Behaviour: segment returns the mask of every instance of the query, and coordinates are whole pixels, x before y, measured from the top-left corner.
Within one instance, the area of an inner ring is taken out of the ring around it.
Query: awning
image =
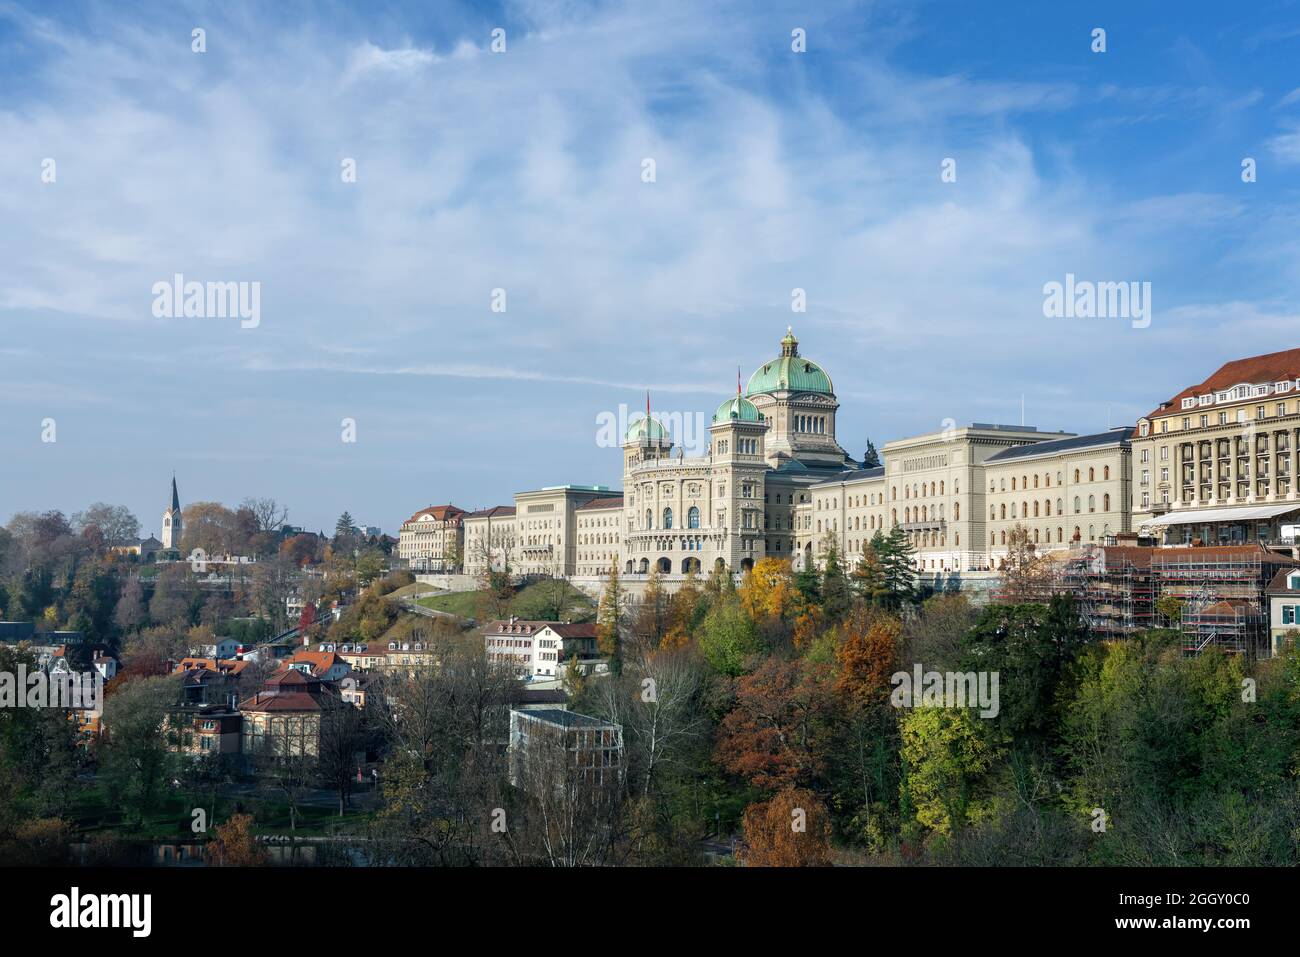
[[[1300,511],[1300,503],[1209,509],[1189,509],[1173,512],[1151,519],[1147,524],[1154,526],[1201,524],[1212,524],[1228,522],[1246,522],[1266,520],[1288,513]]]

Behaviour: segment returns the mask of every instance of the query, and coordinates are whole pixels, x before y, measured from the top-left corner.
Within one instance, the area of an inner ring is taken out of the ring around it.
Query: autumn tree
[[[629,627],[629,636],[635,646],[637,654],[643,654],[659,647],[671,624],[671,600],[663,588],[661,576],[656,566],[651,570],[639,600],[635,604]]]
[[[216,866],[244,867],[265,865],[267,861],[267,851],[257,842],[253,832],[253,816],[248,814],[234,814],[225,822],[215,827],[215,838],[205,846],[205,856],[209,864]]]
[[[741,606],[751,619],[758,622],[768,618],[785,618],[794,605],[795,591],[792,571],[789,561],[773,558],[763,558],[758,561],[751,570],[747,571],[738,590]]]
[[[1050,559],[1038,553],[1027,528],[1018,523],[1008,532],[1007,551],[1002,570],[1001,600],[1010,604],[1047,600],[1052,590],[1052,564]]]
[[[823,772],[828,757],[826,747],[834,700],[828,667],[800,660],[786,661],[769,657],[754,673],[737,678],[734,706],[720,723],[714,757],[726,771],[745,778],[754,786],[767,789],[809,784]]]
[[[752,804],[746,808],[743,817],[743,831],[746,847],[741,857],[744,865],[754,867],[793,867],[826,866],[830,865],[830,847],[831,825],[825,808],[816,795],[806,789],[786,788],[767,801]]]

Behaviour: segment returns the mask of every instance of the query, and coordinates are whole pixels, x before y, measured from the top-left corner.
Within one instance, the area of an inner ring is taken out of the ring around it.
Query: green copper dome
[[[741,396],[737,395],[724,401],[717,409],[712,420],[714,424],[731,420],[737,420],[751,422],[760,422],[764,418],[753,403]]]
[[[668,439],[668,432],[658,420],[643,416],[631,424],[626,435],[626,441],[630,442],[648,438],[655,441]]]
[[[826,394],[834,394],[830,376],[816,363],[799,355],[798,342],[790,329],[781,341],[781,355],[761,367],[752,374],[745,391],[745,396],[750,396],[778,391],[806,392]]]

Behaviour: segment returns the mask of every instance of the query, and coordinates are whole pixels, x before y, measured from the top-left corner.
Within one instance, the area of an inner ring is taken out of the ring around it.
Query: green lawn
[[[545,620],[551,618],[552,612],[547,606],[549,602],[548,590],[554,587],[551,582],[536,582],[526,586],[515,594],[510,606],[510,613],[522,619]],[[435,610],[448,612],[464,618],[477,618],[482,614],[481,591],[474,591],[424,597],[416,600],[418,604]],[[578,590],[566,584],[565,612],[561,617],[576,622],[588,622],[594,620],[596,610],[593,602]]]
[[[397,589],[389,593],[386,597],[393,598],[408,598],[417,596],[425,593],[438,591],[432,586],[424,583],[416,582]]]

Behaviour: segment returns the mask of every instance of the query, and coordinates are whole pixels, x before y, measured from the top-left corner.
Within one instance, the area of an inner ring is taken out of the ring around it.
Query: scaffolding
[[[1067,593],[1075,597],[1081,618],[1092,632],[1104,638],[1120,638],[1167,624],[1156,608],[1160,598],[1173,597],[1183,602],[1181,622],[1168,624],[1181,632],[1183,652],[1192,656],[1211,646],[1251,657],[1269,653],[1269,621],[1266,588],[1279,568],[1297,566],[1298,560],[1256,545],[1193,547],[1100,546],[1090,545],[1056,556],[1041,576],[1041,596],[1024,597],[1024,583],[1017,588],[1023,597],[1003,596],[1001,600],[1044,600],[1052,594]]]
[[[1277,567],[1288,562],[1286,558],[1249,546],[1240,547],[1171,549],[1164,555],[1153,555],[1152,568],[1159,582],[1161,597],[1170,596],[1183,601],[1181,624],[1184,653],[1196,654],[1213,645],[1235,654],[1258,655],[1267,644],[1267,603],[1264,592]]]
[[[1149,562],[1145,560],[1145,551],[1124,547],[1107,548],[1090,546],[1066,564],[1062,578],[1062,590],[1074,595],[1078,604],[1081,617],[1093,632],[1107,638],[1123,637],[1154,626],[1154,590]]]

